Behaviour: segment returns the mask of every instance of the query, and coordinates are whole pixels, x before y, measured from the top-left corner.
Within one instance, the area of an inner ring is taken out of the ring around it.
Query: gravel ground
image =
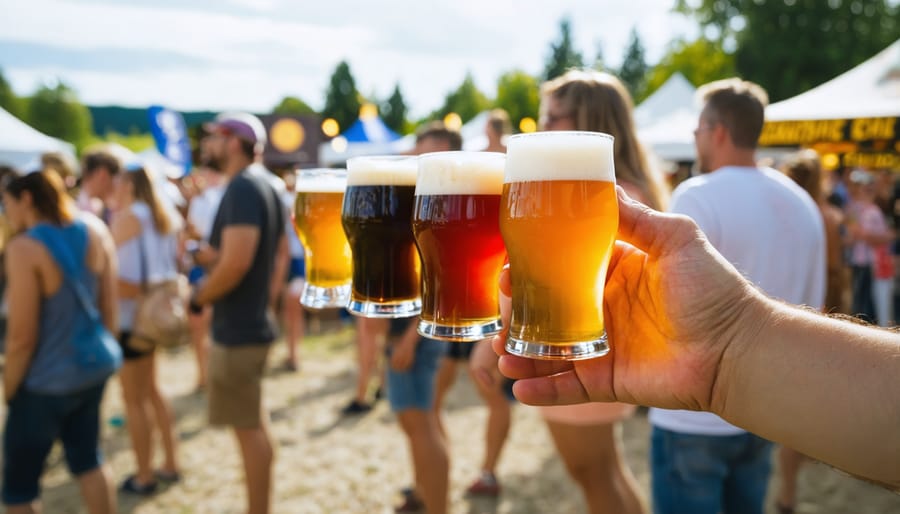
[[[276,347],[270,359],[271,370],[265,384],[265,396],[272,418],[272,431],[277,444],[273,513],[390,513],[398,498],[398,489],[411,482],[411,471],[404,438],[385,402],[379,402],[374,410],[362,417],[341,418],[338,411],[352,396],[354,376],[353,330],[342,328],[320,335],[307,337],[303,347],[302,369],[296,373],[275,370],[284,357],[283,346]],[[512,432],[498,471],[504,490],[498,500],[470,499],[463,492],[477,475],[482,453],[482,432],[487,414],[466,375],[462,372],[447,401],[446,421],[451,439],[451,513],[505,513],[527,514],[584,512],[584,504],[576,487],[569,481],[537,411],[519,404],[514,410]],[[146,499],[119,494],[120,512],[141,514],[162,513],[240,513],[244,504],[241,470],[235,442],[227,431],[206,427],[204,394],[194,392],[195,371],[192,353],[184,349],[162,355],[159,367],[163,391],[171,398],[177,417],[183,480]],[[810,464],[801,471],[798,513],[837,514],[877,514],[900,513],[900,496],[849,477],[822,464]],[[135,468],[125,429],[108,422],[122,413],[118,382],[112,379],[106,395],[104,411],[104,451],[118,482]],[[45,513],[83,513],[77,486],[70,480],[58,447],[51,456],[43,482]],[[642,410],[623,427],[627,457],[646,494],[650,490],[647,460],[649,426]]]

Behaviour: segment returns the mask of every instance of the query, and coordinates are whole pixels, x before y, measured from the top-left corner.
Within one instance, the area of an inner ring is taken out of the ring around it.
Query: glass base
[[[419,299],[385,303],[355,300],[351,299],[346,307],[351,314],[363,317],[372,318],[406,318],[419,315],[421,311],[421,300]]]
[[[610,351],[607,342],[607,337],[605,330],[599,339],[585,342],[554,344],[543,342],[526,341],[509,336],[505,347],[508,353],[534,359],[549,360],[584,360],[604,356]]]
[[[483,340],[499,333],[502,329],[502,325],[499,319],[486,322],[476,325],[470,325],[464,326],[440,324],[433,322],[424,320],[420,320],[418,324],[417,331],[420,335],[433,339],[455,342],[473,342]]]
[[[332,287],[326,287],[314,286],[306,283],[301,294],[300,302],[303,306],[314,309],[339,308],[345,308],[350,298],[351,288],[350,284]]]

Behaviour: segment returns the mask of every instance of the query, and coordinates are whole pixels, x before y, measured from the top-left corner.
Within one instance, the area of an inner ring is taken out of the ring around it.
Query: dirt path
[[[345,419],[337,414],[352,394],[354,383],[353,332],[348,329],[307,339],[303,349],[303,367],[299,373],[271,372],[264,388],[278,446],[273,513],[390,513],[397,498],[396,490],[412,481],[405,441],[385,402],[364,417]],[[536,411],[524,405],[515,407],[512,433],[498,472],[505,490],[498,501],[466,499],[464,489],[478,473],[482,452],[482,435],[486,414],[466,376],[462,373],[447,402],[446,422],[452,438],[451,513],[496,513],[523,514],[584,512],[583,501],[556,456],[545,428]],[[205,397],[192,391],[195,378],[192,354],[185,350],[161,356],[160,369],[164,391],[171,398],[177,414],[183,481],[146,500],[119,494],[120,512],[141,514],[162,513],[240,513],[244,502],[240,465],[234,441],[226,431],[205,427]],[[900,497],[832,470],[821,464],[808,465],[801,474],[799,514],[877,514],[900,513]],[[44,481],[45,511],[50,514],[83,512],[77,488],[69,477],[58,449],[54,450]],[[646,493],[649,489],[647,450],[649,428],[643,411],[625,423],[623,431],[628,459]],[[125,429],[105,424],[104,449],[118,482],[135,468]],[[113,379],[107,392],[104,419],[109,420],[122,412],[118,384]],[[279,345],[269,363],[281,363],[285,351]]]

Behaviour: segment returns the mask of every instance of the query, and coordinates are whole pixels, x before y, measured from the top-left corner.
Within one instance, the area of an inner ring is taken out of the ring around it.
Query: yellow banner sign
[[[819,120],[766,122],[759,142],[760,146],[795,146],[810,145],[818,143],[839,143],[843,142],[866,143],[877,141],[897,142],[900,131],[900,125],[897,117],[882,117],[878,118],[861,118],[849,120]]]

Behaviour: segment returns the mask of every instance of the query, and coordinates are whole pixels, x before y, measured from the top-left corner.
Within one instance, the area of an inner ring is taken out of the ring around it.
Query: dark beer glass
[[[499,305],[498,278],[505,259],[505,250],[499,227],[499,209],[504,177],[505,154],[499,153],[476,152],[440,152],[419,156],[413,228],[422,261],[422,310],[418,330],[421,335],[436,339],[461,342],[477,341],[498,333],[501,328]]]
[[[342,207],[342,226],[350,244],[353,261],[353,276],[350,301],[347,307],[352,314],[368,317],[385,318],[398,318],[415,316],[421,312],[420,286],[420,261],[411,226],[417,169],[417,158],[406,156],[369,156],[349,159],[347,163],[348,183]]]

